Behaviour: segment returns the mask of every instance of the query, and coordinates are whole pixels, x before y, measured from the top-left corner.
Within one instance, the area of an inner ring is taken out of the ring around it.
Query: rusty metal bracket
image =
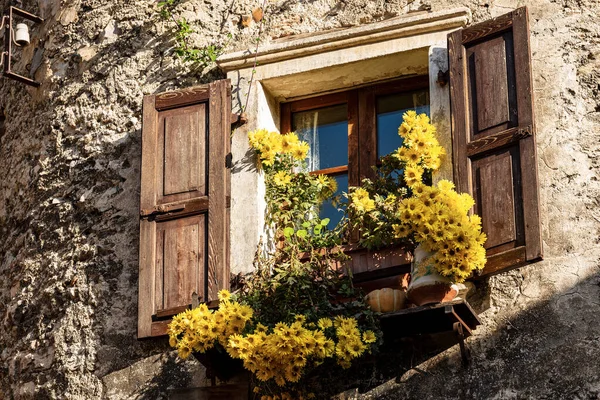
[[[8,15],[8,21],[5,28],[4,37],[5,41],[4,50],[2,54],[4,58],[3,63],[3,75],[9,78],[34,87],[40,87],[40,83],[29,78],[17,74],[11,71],[13,36],[14,35],[12,26],[13,22],[13,15],[17,16],[34,23],[41,23],[45,20],[37,16],[10,5]]]
[[[465,337],[463,329],[463,326],[461,322],[455,322],[453,325],[453,329],[456,334],[459,341],[460,350],[461,352],[462,364],[465,368],[469,366],[471,361],[471,357],[469,348],[467,346],[464,341]]]

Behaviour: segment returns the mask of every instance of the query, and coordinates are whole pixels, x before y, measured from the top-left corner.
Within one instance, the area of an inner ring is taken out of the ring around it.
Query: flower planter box
[[[354,284],[367,292],[384,287],[398,288],[407,286],[407,282],[413,257],[412,253],[408,247],[404,245],[391,246],[383,249],[375,250],[370,250],[353,245],[345,245],[340,247],[349,258],[344,265],[352,272]],[[310,258],[310,253],[305,253],[301,256],[301,260],[305,261]],[[338,263],[334,267],[341,268],[342,264]]]

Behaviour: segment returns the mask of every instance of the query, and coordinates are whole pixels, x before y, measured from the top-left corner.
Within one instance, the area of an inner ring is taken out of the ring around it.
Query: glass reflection
[[[295,131],[300,139],[309,143],[311,150],[307,158],[308,170],[313,171],[339,166],[343,166],[348,164],[348,119],[347,104],[301,112],[293,113],[292,118],[292,130]]]
[[[430,110],[428,89],[418,91],[395,94],[378,97],[376,101],[377,122],[377,152],[378,158],[388,154],[402,145],[402,139],[398,134],[398,128],[402,122],[402,115],[409,110],[414,110],[419,114],[424,113],[429,115]]]

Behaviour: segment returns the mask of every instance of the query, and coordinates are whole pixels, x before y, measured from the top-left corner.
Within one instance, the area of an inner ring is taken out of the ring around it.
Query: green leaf
[[[306,230],[302,229],[296,232],[296,235],[300,238],[305,238],[307,235],[308,234]]]
[[[291,237],[292,234],[293,236],[294,230],[292,227],[286,227],[283,232],[285,237],[287,238]]]
[[[323,218],[325,219],[321,220],[321,225],[323,226],[327,226],[329,224],[330,220],[330,218]]]
[[[321,226],[317,225],[313,230],[313,232],[317,235],[321,234],[322,228]]]
[[[308,221],[304,221],[306,222],[302,223],[302,226],[306,228],[309,228],[311,225],[312,224]]]

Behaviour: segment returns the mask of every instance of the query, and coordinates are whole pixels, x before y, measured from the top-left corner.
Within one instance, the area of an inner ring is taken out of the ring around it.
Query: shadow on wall
[[[165,351],[164,353],[148,357],[133,364],[122,370],[114,372],[104,377],[103,381],[105,385],[107,398],[124,398],[140,400],[168,399],[168,393],[174,389],[195,386],[207,386],[208,384],[204,378],[205,374],[204,368],[197,361],[183,361],[177,357],[176,353],[172,351]]]
[[[462,368],[458,346],[420,363],[418,356],[396,358],[396,379],[387,382],[361,395],[357,391],[345,398],[368,399],[533,399],[595,399],[600,397],[600,312],[600,271],[570,289],[528,309],[498,327],[495,333],[485,336],[475,336],[468,340],[472,357],[471,367]]]

